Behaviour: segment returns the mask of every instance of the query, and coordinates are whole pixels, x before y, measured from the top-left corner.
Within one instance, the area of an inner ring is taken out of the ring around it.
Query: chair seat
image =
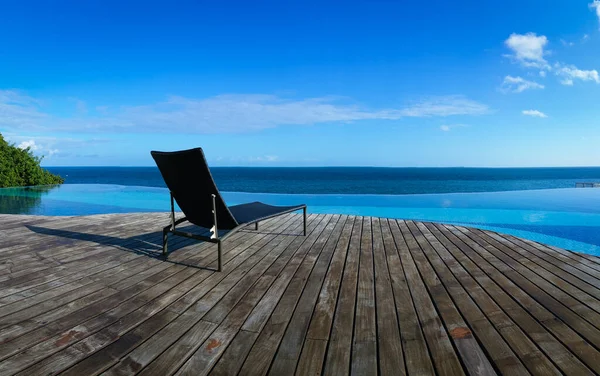
[[[262,219],[266,219],[272,216],[294,211],[304,208],[306,205],[286,206],[274,206],[258,202],[253,202],[251,203],[241,204],[228,207],[235,220],[240,224],[255,222]]]

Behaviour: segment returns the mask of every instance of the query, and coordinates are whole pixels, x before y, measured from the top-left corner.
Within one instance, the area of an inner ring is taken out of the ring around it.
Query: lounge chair
[[[171,152],[152,151],[151,154],[155,161],[170,192],[171,210],[171,224],[163,228],[163,255],[167,255],[168,233],[189,238],[217,243],[218,247],[218,271],[222,271],[222,251],[221,242],[227,237],[243,226],[254,224],[257,231],[259,221],[303,209],[304,230],[306,236],[306,205],[286,206],[273,206],[258,202],[230,206],[226,205],[213,179],[201,147],[187,150]],[[177,225],[186,221],[210,230],[210,237],[175,230]],[[186,217],[175,220],[174,202],[175,200]],[[223,233],[219,230],[229,230]]]

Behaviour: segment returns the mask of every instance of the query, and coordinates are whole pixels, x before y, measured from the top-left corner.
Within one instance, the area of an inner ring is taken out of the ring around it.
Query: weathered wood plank
[[[352,216],[309,215],[308,237],[296,236],[301,227],[301,216],[294,213],[262,222],[260,232],[244,229],[224,241],[225,272],[218,273],[193,267],[216,264],[216,245],[172,237],[168,262],[160,258],[161,226],[169,222],[167,213],[58,217],[0,215],[0,310],[0,374],[55,374],[61,371],[68,375],[125,374],[302,374],[397,374],[420,375],[473,373],[478,374],[600,374],[600,259],[501,234],[456,226]],[[186,227],[199,233],[206,230]]]
[[[395,308],[394,296],[391,283],[390,272],[387,261],[383,240],[381,224],[379,218],[372,218],[372,224],[375,286],[376,294],[377,335],[379,358],[379,373],[382,375],[404,375],[406,371],[403,354],[397,314]]]
[[[252,311],[241,328],[242,330],[260,332],[241,369],[241,374],[265,374],[268,370],[294,311],[309,276],[330,235],[324,226],[315,231],[317,238],[311,242],[310,249],[303,250],[304,258],[286,268]],[[330,225],[330,231],[335,228],[337,220]],[[190,370],[194,368],[186,368]]]
[[[413,301],[396,245],[390,226],[390,220],[384,220],[381,222],[384,245],[394,294],[395,306],[399,323],[406,366],[407,375],[431,375],[435,374],[434,369],[423,333],[419,323],[417,314],[414,306]]]
[[[327,342],[330,336],[336,306],[350,240],[355,219],[355,217],[347,218],[337,243],[335,251],[316,305],[310,323],[306,338],[297,368],[297,374],[313,374],[320,373],[325,359],[327,347]]]
[[[232,260],[225,258],[225,264],[229,269],[223,273],[217,273],[207,270],[202,270],[198,275],[198,279],[174,294],[172,292],[169,298],[173,303],[165,310],[173,314],[173,319],[161,326],[156,326],[157,335],[150,331],[136,330],[118,337],[115,342],[110,344],[70,369],[66,374],[90,374],[102,371],[116,363],[129,352],[133,350],[147,338],[153,335],[153,340],[145,343],[146,348],[142,350],[143,355],[147,357],[156,352],[161,353],[160,345],[168,346],[169,337],[173,342],[202,317],[199,309],[186,310],[194,306],[200,298],[221,281],[228,278],[232,281],[242,275],[253,265],[249,260],[253,259],[257,261],[268,252],[269,248],[255,245],[268,243],[260,240],[265,238],[264,234],[255,234],[255,236],[246,237],[246,241],[234,246],[244,249],[241,245],[246,244],[247,250]],[[136,357],[131,354],[121,360],[123,367],[113,367],[113,372],[123,371],[129,369],[141,369],[148,362]],[[277,223],[276,227],[266,227],[265,230],[282,230],[295,222],[289,217],[287,222]],[[243,263],[246,258],[248,263]]]
[[[360,256],[358,282],[352,351],[351,356],[351,374],[356,375],[374,374],[377,373],[377,359],[378,355],[377,348],[377,338],[375,298],[372,227],[370,218],[364,216],[360,244]]]
[[[486,255],[484,247],[463,234],[463,228],[454,226],[443,226],[448,229],[453,242],[457,241],[467,246],[460,249],[477,265],[483,270],[487,277],[503,290],[511,299],[504,299],[502,303],[505,312],[514,319],[524,321],[531,332],[531,337],[552,356],[552,360],[563,370],[569,370],[577,369],[584,373],[586,369],[579,360],[598,372],[600,371],[600,364],[593,360],[598,358],[600,354],[573,330],[563,323],[557,320],[553,313],[545,308],[506,276],[511,272],[500,264],[494,265],[494,259],[484,258],[481,254]],[[553,334],[562,344],[558,344],[552,340],[552,336],[547,336],[546,331]],[[485,283],[488,291],[493,290],[496,286]],[[523,314],[517,307],[526,307],[527,315]],[[567,353],[562,349],[563,345],[571,351]],[[495,296],[504,297],[500,293]],[[528,316],[532,317],[536,320],[531,320]]]
[[[139,369],[148,366],[142,373],[149,374],[162,374],[175,372],[198,348],[205,340],[186,345],[188,334],[184,334],[181,338],[176,339],[192,325],[199,325],[198,321],[210,324],[213,329],[207,333],[205,341],[210,334],[211,338],[220,325],[205,320],[205,316],[220,298],[227,293],[227,289],[219,291],[218,287],[222,285],[217,285],[211,292],[199,300],[186,311],[180,317],[159,333],[131,352],[118,363],[106,372],[106,374],[121,374],[133,364]],[[232,282],[241,281],[245,276],[252,275],[254,271],[264,272],[280,254],[284,252],[293,238],[284,234],[278,236],[253,256],[257,260],[253,262],[249,260],[242,264],[230,274]],[[245,299],[251,294],[261,296],[260,289],[256,288],[243,298]],[[298,229],[299,222],[294,221],[290,223],[293,229]],[[296,240],[305,238],[296,236]],[[241,318],[237,324],[241,327]],[[228,285],[223,279],[222,284]],[[231,283],[230,287],[235,284]]]
[[[462,375],[464,372],[457,354],[454,350],[448,333],[444,327],[436,309],[435,304],[428,292],[417,266],[413,258],[413,254],[417,254],[421,251],[418,244],[410,232],[404,221],[394,221],[391,225],[392,233],[396,242],[398,249],[404,268],[408,284],[412,293],[413,299],[419,320],[425,336],[434,365],[438,374],[447,375]]]
[[[332,327],[326,359],[324,371],[324,375],[350,374],[351,351],[354,323],[354,316],[356,301],[356,294],[358,283],[358,276],[360,253],[360,241],[362,230],[363,222],[361,218],[356,218],[353,226],[348,248],[348,254],[344,271]]]
[[[509,345],[533,374],[556,374],[560,373],[552,363],[552,361],[539,350],[534,342],[516,324],[492,298],[493,291],[485,291],[469,272],[468,267],[471,267],[472,273],[480,276],[481,274],[477,268],[461,254],[459,249],[444,236],[444,232],[437,228],[432,224],[425,224],[427,229],[444,247],[435,247],[440,257],[472,298]],[[455,258],[453,254],[461,256]]]

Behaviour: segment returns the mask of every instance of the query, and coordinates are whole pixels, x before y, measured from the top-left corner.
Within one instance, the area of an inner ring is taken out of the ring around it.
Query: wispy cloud
[[[575,43],[571,41],[567,41],[564,39],[560,39],[561,44],[566,47],[570,47],[574,46]]]
[[[443,132],[448,132],[455,128],[467,127],[467,125],[463,124],[445,124],[440,126],[440,130],[445,131]]]
[[[594,10],[598,18],[598,19],[600,23],[600,0],[594,0],[593,2],[589,4],[589,8],[592,10]]]
[[[0,90],[0,127],[17,128],[26,128],[31,129],[48,120],[49,116],[39,111],[40,102],[33,98],[13,90]]]
[[[76,113],[80,115],[84,115],[87,114],[88,111],[86,102],[82,100],[77,98],[72,97],[68,99],[75,103]]]
[[[92,114],[76,110],[71,116],[53,116],[43,111],[41,106],[36,104],[35,99],[8,91],[0,92],[0,127],[14,130],[68,132],[112,132],[149,133],[176,132],[185,133],[228,133],[256,131],[280,126],[299,125],[312,125],[326,123],[347,123],[366,120],[396,120],[406,117],[444,117],[460,115],[481,115],[489,112],[488,106],[460,95],[455,96],[429,97],[398,108],[378,109],[367,108],[353,103],[346,98],[334,97],[325,97],[302,99],[291,99],[270,95],[223,95],[201,99],[197,99],[173,96],[162,102],[136,106],[122,106],[111,111],[104,107]]]
[[[560,82],[564,85],[573,85],[574,80],[588,81],[592,81],[600,85],[600,76],[597,70],[582,70],[573,65],[563,65],[558,62],[555,66],[555,74],[563,78]]]
[[[543,118],[547,118],[548,116],[544,113],[538,110],[525,110],[521,112],[523,113],[521,114],[528,116]]]
[[[7,141],[16,144],[18,148],[25,149],[29,147],[35,154],[50,158],[60,154],[69,153],[73,151],[87,150],[96,145],[112,142],[108,139],[96,138],[81,139],[83,138],[61,137],[33,136],[25,136],[9,132],[4,134],[3,135]]]
[[[209,162],[215,162],[216,164],[223,165],[231,166],[238,165],[267,165],[281,162],[280,157],[276,155],[263,155],[261,156],[240,156],[222,157],[222,156],[210,159]]]
[[[525,79],[521,77],[505,76],[501,89],[504,92],[520,93],[526,90],[531,89],[544,89],[545,86],[536,82],[532,81],[525,80]]]
[[[512,55],[506,55],[518,62],[523,66],[529,68],[548,69],[550,68],[544,57],[546,54],[545,48],[548,43],[547,37],[543,35],[539,36],[535,33],[519,34],[513,32],[505,42],[505,45],[512,51]]]
[[[463,96],[447,96],[443,97],[435,97],[423,100],[399,111],[400,116],[413,117],[427,117],[438,116],[443,117],[457,115],[482,115],[490,112],[490,110],[488,106],[469,99]]]

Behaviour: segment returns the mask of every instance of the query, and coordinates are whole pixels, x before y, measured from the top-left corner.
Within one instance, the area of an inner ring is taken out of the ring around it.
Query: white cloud
[[[18,148],[24,149],[28,147],[38,155],[49,158],[58,154],[63,155],[79,153],[83,150],[91,150],[95,145],[107,143],[111,141],[107,139],[93,138],[85,139],[66,137],[29,136],[22,135],[8,132],[3,134],[7,141],[16,144]]]
[[[574,45],[574,42],[569,42],[563,39],[560,39],[560,41],[563,46],[570,47]]]
[[[89,113],[76,112],[71,116],[53,116],[42,111],[42,107],[34,104],[33,98],[25,97],[14,97],[13,92],[0,92],[0,128],[8,129],[21,134],[25,131],[80,132],[110,132],[153,133],[173,132],[188,133],[223,133],[246,132],[289,125],[312,125],[324,123],[345,123],[366,120],[396,120],[406,117],[442,117],[458,115],[481,115],[489,112],[489,108],[485,105],[462,96],[429,97],[402,107],[385,109],[371,109],[349,103],[348,99],[337,97],[326,97],[302,99],[290,99],[269,95],[223,95],[201,99],[194,99],[175,96],[169,98],[165,101],[146,105],[114,107],[113,111],[96,111]]]
[[[540,111],[536,110],[526,110],[522,111],[522,114],[528,116],[543,118],[547,118],[547,115],[544,113]]]
[[[279,157],[274,155],[264,155],[266,156],[252,157],[248,158],[248,161],[251,162],[275,162],[279,160]]]
[[[399,111],[402,116],[411,117],[429,117],[438,116],[443,117],[457,115],[482,115],[490,112],[489,107],[485,105],[462,96],[447,96],[443,97],[435,97],[423,100]]]
[[[592,81],[600,85],[600,76],[597,70],[582,70],[573,65],[563,65],[558,62],[555,66],[555,74],[563,78],[561,82],[565,85],[573,85],[574,80],[588,81]]]
[[[544,85],[531,81],[526,80],[521,77],[506,76],[504,79],[501,90],[505,92],[521,93],[522,92],[529,89],[544,89]]]
[[[589,4],[590,9],[595,10],[597,16],[600,22],[600,0],[594,0],[593,2]]]
[[[567,86],[573,86],[574,83],[572,79],[564,79],[560,81],[561,84]]]
[[[514,33],[505,41],[505,45],[512,50],[513,54],[507,56],[520,63],[523,67],[540,69],[539,74],[542,78],[546,76],[546,71],[552,71],[561,78],[560,83],[564,85],[573,85],[575,81],[592,81],[600,84],[600,77],[597,70],[582,70],[573,65],[568,65],[560,62],[556,62],[551,66],[545,58],[548,53],[545,49],[548,43],[547,37],[543,35],[539,36],[535,33],[519,34]],[[519,84],[520,77],[515,77],[507,76],[503,85],[512,84]],[[595,0],[590,6],[598,10],[600,18],[600,0]],[[530,88],[542,88],[522,85],[516,87],[516,93]],[[562,44],[571,47],[574,43],[560,39]],[[584,41],[588,39],[587,33],[582,40]]]
[[[505,45],[514,53],[511,55],[507,55],[526,67],[531,68],[548,69],[550,68],[544,57],[546,53],[544,49],[548,43],[547,37],[543,35],[539,36],[535,33],[520,34],[512,33],[505,42]]]
[[[467,125],[461,124],[445,124],[440,126],[440,129],[445,132],[449,132],[450,131],[454,128],[463,127],[467,127]]]
[[[38,149],[38,147],[35,142],[34,140],[30,140],[26,141],[23,141],[16,147],[23,150],[28,148],[32,151],[34,151]]]

